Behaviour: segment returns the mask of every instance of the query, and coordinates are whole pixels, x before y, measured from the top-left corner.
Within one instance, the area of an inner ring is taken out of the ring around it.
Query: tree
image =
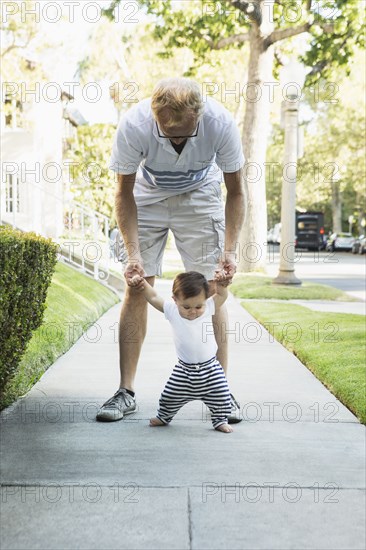
[[[110,83],[116,107],[122,113],[127,110],[136,102],[150,96],[157,81],[172,74],[182,74],[188,70],[193,61],[193,53],[188,47],[173,51],[168,63],[159,54],[162,45],[153,37],[150,29],[151,23],[151,16],[148,20],[143,20],[134,26],[124,26],[121,31],[116,29],[116,24],[108,19],[99,21],[92,29],[88,39],[87,56],[79,61],[78,76],[81,84],[86,84],[91,81],[106,82]],[[205,64],[196,69],[199,79],[208,83],[208,89],[217,79],[221,82],[228,82],[232,74],[230,63],[238,63],[244,57],[240,51],[218,50],[211,53],[210,64]],[[227,94],[222,90],[217,90],[220,101],[224,100],[230,110],[237,115],[239,124],[241,123],[243,102],[237,102],[237,94]],[[244,70],[240,76],[244,78]]]
[[[344,72],[339,68],[336,88],[321,81],[318,88],[324,90],[320,97],[309,90],[306,94],[306,120],[303,124],[304,130],[304,156],[299,162],[296,187],[298,209],[319,210],[324,212],[326,230],[341,231],[348,228],[348,217],[353,214],[358,222],[358,231],[362,233],[362,221],[365,216],[365,201],[364,184],[366,172],[366,164],[364,154],[365,132],[365,114],[364,110],[365,80],[364,52],[358,48],[349,67],[349,76],[345,77]],[[280,204],[281,172],[278,159],[281,159],[283,146],[283,131],[278,124],[273,123],[267,153],[267,203],[269,224],[273,225],[280,220]]]
[[[75,49],[69,36],[65,33],[61,36],[57,33],[53,33],[52,24],[45,25],[45,21],[41,14],[42,4],[34,0],[16,0],[9,2],[5,2],[0,11],[0,28],[1,48],[0,52],[1,70],[3,83],[2,90],[2,100],[6,103],[5,108],[6,115],[12,111],[10,102],[16,102],[17,106],[23,113],[32,108],[34,103],[39,101],[38,97],[44,93],[42,86],[47,83],[61,80],[62,65],[70,61],[71,54]],[[67,17],[64,13],[61,20],[58,24],[58,27],[67,22]],[[27,124],[27,114],[19,119],[20,124]]]
[[[339,231],[348,227],[348,216],[355,215],[361,225],[365,209],[364,198],[365,164],[364,152],[365,134],[365,118],[364,107],[365,83],[364,52],[358,48],[355,52],[353,63],[349,63],[349,74],[346,78],[342,70],[338,70],[336,94],[332,94],[332,99],[316,104],[314,98],[310,98],[309,105],[313,110],[317,109],[316,116],[309,125],[305,141],[305,154],[299,165],[302,176],[297,187],[299,205],[309,208],[312,200],[328,213],[327,217],[330,230]]]
[[[33,20],[28,18],[24,21],[21,16],[20,2],[12,2],[7,12],[5,5],[1,11],[0,28],[1,47],[0,54],[2,83],[1,98],[1,106],[4,110],[4,114],[10,121],[15,114],[15,111],[21,112],[25,110],[23,89],[33,89],[35,84],[44,77],[43,69],[36,61],[39,49],[33,47],[38,31],[38,24]],[[24,3],[28,9],[34,8],[34,2],[28,0]],[[24,125],[23,116],[19,116],[18,124]]]
[[[209,60],[213,51],[240,47],[249,44],[249,56],[247,76],[244,89],[246,105],[243,126],[243,146],[246,162],[244,181],[247,207],[246,218],[240,239],[241,251],[246,243],[254,243],[262,249],[261,260],[254,264],[244,257],[240,259],[239,267],[240,271],[250,271],[264,266],[267,219],[265,180],[265,164],[271,100],[270,90],[284,54],[294,54],[310,69],[305,86],[315,85],[319,78],[332,80],[335,68],[341,67],[347,72],[347,64],[357,44],[364,45],[361,16],[362,4],[357,0],[254,0],[250,2],[242,0],[218,0],[214,2],[180,2],[168,0],[141,0],[141,5],[145,6],[148,13],[154,16],[154,35],[162,44],[162,57],[169,58],[175,48],[189,47],[194,53],[193,65],[186,72],[186,76],[195,76],[198,66]],[[121,0],[114,0],[106,14],[112,17]],[[293,39],[304,35],[308,44],[300,46]]]
[[[68,156],[68,160],[72,162],[70,165],[70,178],[69,191],[71,191],[75,200],[82,203],[86,207],[93,209],[113,219],[114,201],[114,181],[109,170],[110,152],[115,131],[115,127],[111,124],[95,124],[89,126],[87,125],[79,126],[77,140],[71,143],[72,147]]]
[[[22,21],[20,6],[20,1],[16,2],[12,2],[13,6],[9,6],[9,12],[5,7],[1,11],[0,21],[1,43],[0,57],[2,62],[2,69],[6,74],[9,69],[9,63],[5,62],[12,57],[14,61],[13,54],[28,48],[37,33],[37,24],[34,20],[28,19]],[[34,7],[34,3],[27,0],[24,2],[29,10]]]
[[[326,208],[329,212],[329,228],[338,232],[347,227],[347,216],[356,214],[357,218],[362,219],[364,212],[364,191],[365,171],[364,148],[365,137],[364,120],[356,107],[345,106],[341,104],[327,106],[327,111],[320,116],[316,124],[316,133],[308,133],[305,146],[306,154],[299,164],[299,169],[301,176],[297,189],[298,204],[306,208],[316,204],[322,209]]]

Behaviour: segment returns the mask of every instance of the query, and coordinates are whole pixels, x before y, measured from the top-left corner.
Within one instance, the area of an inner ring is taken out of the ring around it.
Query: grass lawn
[[[327,285],[317,284],[304,282],[300,287],[295,286],[277,285],[272,284],[272,278],[268,276],[236,274],[232,284],[228,289],[237,297],[245,299],[279,299],[288,300],[293,299],[316,300],[353,301],[359,301],[340,290]]]
[[[314,300],[351,301],[358,301],[357,299],[333,287],[326,285],[310,283],[304,283],[299,287],[288,287],[284,285],[273,285],[271,277],[259,275],[248,275],[239,273],[235,275],[233,282],[228,288],[236,297],[246,299],[278,299],[289,300],[293,299]],[[162,279],[173,279],[180,271],[169,271],[163,272]]]
[[[183,271],[177,270],[173,270],[171,271],[164,271],[162,274],[161,279],[165,279],[172,280],[180,273]]]
[[[295,304],[242,301],[242,306],[262,324],[269,323],[279,323],[270,330],[275,338],[296,355],[333,394],[359,418],[362,423],[366,424],[366,403],[365,340],[365,318],[361,315],[316,312]]]
[[[42,325],[34,332],[16,373],[6,386],[3,399],[1,403],[1,408],[10,404],[17,398],[28,391],[55,360],[69,349],[88,327],[90,323],[94,323],[102,314],[119,301],[117,296],[103,285],[63,264],[58,262],[47,296],[46,308]]]

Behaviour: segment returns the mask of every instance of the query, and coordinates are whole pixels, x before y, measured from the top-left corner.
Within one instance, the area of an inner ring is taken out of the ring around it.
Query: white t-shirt
[[[209,183],[222,182],[222,172],[232,173],[240,169],[244,163],[244,158],[239,130],[232,115],[220,104],[211,98],[207,98],[203,115],[200,120],[196,137],[189,138],[180,154],[175,151],[169,139],[159,137],[156,123],[151,110],[151,99],[147,98],[135,105],[122,116],[115,136],[110,164],[111,169],[120,174],[131,174],[137,172],[134,193],[136,203],[142,205],[154,203],[175,195],[191,191]],[[211,186],[207,186],[208,192]]]
[[[165,300],[163,308],[166,319],[171,323],[174,341],[178,357],[187,363],[198,363],[207,361],[216,355],[217,349],[217,344],[214,335],[212,320],[212,316],[215,312],[215,304],[213,298],[211,297],[206,300],[206,305],[205,312],[200,316],[192,320],[184,319],[179,313],[178,308],[173,300]]]

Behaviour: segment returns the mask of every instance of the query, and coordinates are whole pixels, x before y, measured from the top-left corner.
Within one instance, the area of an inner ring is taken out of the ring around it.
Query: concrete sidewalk
[[[117,325],[120,305],[111,309],[63,356],[52,366],[27,396],[1,415],[2,453],[1,549],[224,549],[338,550],[364,549],[365,543],[365,429],[351,413],[290,353],[272,338],[231,296],[228,301],[230,320],[230,387],[242,406],[243,422],[234,426],[234,434],[225,434],[214,431],[202,403],[196,402],[184,407],[168,428],[150,428],[147,421],[156,411],[159,395],[175,361],[175,354],[169,325],[164,316],[149,306],[148,333],[140,360],[136,389],[139,409],[136,415],[114,423],[96,423],[95,416],[98,406],[115,392],[118,386]],[[156,286],[162,295],[170,296],[171,281],[159,281]]]
[[[334,313],[345,313],[361,315],[366,315],[366,302],[343,302],[320,300],[291,300],[291,302],[308,308],[316,311]]]
[[[266,302],[290,303],[299,305],[315,311],[333,313],[342,313],[362,315],[366,315],[366,302],[347,302],[324,300],[309,300],[293,299],[289,300],[273,299],[251,299],[251,302],[257,301],[262,302]]]

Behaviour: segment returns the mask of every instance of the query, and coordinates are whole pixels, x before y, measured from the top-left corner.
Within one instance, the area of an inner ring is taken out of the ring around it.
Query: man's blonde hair
[[[167,78],[159,81],[156,85],[153,91],[151,106],[154,117],[157,119],[163,110],[167,113],[168,117],[164,122],[167,127],[182,123],[189,115],[199,119],[203,112],[204,106],[200,89],[198,84],[194,81],[187,78]]]

